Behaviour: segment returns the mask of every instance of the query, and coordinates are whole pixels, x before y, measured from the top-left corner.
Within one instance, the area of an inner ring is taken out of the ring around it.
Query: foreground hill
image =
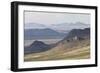
[[[43,52],[48,50],[52,47],[51,46],[44,43],[40,41],[37,41],[33,42],[30,46],[26,47],[25,46],[24,53],[27,54],[34,53]]]
[[[47,51],[39,53],[33,54],[25,55],[25,61],[38,61],[51,60],[66,59],[85,59],[90,58],[90,47],[89,40],[85,40],[80,42],[78,41],[74,41],[73,43],[69,43],[67,42],[63,44],[61,43],[55,47]]]

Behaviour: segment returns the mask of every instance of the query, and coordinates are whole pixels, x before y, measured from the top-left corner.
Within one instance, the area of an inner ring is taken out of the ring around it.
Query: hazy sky
[[[88,23],[89,25],[90,21],[90,15],[88,14],[79,14],[65,13],[56,13],[42,12],[36,12],[32,11],[34,12],[25,11],[25,23],[33,23],[31,22],[35,23],[48,24],[46,25],[51,24],[57,24],[66,22],[69,23],[79,22]]]
[[[25,18],[24,22],[25,20],[25,26],[29,27],[28,26],[28,24],[31,23],[36,23],[40,24],[47,25],[47,26],[52,24],[56,24],[69,23],[75,23],[80,22],[86,24],[88,24],[84,26],[89,26],[90,24],[90,14],[86,14],[72,13],[61,13],[47,12],[38,12],[30,11],[32,12],[26,11],[24,12]],[[67,24],[66,25],[67,27]],[[32,25],[31,26],[32,28]]]

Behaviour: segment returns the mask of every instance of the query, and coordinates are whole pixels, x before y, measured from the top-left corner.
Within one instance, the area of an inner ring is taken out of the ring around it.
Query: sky
[[[77,27],[82,28],[83,26],[83,28],[91,26],[90,25],[90,16],[92,15],[88,14],[84,14],[80,13],[82,14],[76,13],[66,13],[52,12],[42,12],[30,11],[25,11],[24,14],[25,19],[24,17],[25,28],[36,28],[34,27],[38,28],[39,25],[39,28],[43,27],[48,28],[46,27],[51,27],[51,28],[55,27],[59,29],[60,27],[61,26],[63,30],[63,27],[66,26],[67,26],[68,29],[71,29],[73,27],[74,28],[75,27],[79,28]],[[80,23],[78,25],[74,25],[77,23]],[[60,24],[64,24],[64,25],[58,25]],[[36,22],[37,25],[35,25]],[[72,26],[69,25],[70,23],[71,25]],[[71,27],[68,27],[69,26]]]

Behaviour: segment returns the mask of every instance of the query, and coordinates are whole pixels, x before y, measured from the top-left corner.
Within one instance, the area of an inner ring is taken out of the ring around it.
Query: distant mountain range
[[[78,22],[74,23],[66,23],[54,24],[51,25],[52,29],[53,29],[60,30],[58,29],[62,30],[66,30],[79,29],[89,28],[90,26],[90,24],[86,24],[81,22]]]
[[[43,29],[47,28],[44,24],[36,23],[28,23],[26,24],[25,25],[25,29]]]
[[[67,34],[65,33],[61,33],[51,29],[47,28],[45,29],[25,29],[24,31],[24,35],[25,37],[23,38],[28,39],[51,39],[54,38],[52,39],[57,38],[61,38],[65,36]]]
[[[25,24],[25,29],[44,29],[49,28],[55,30],[59,30],[57,31],[61,30],[66,31],[67,30],[71,30],[75,28],[76,29],[80,29],[89,27],[88,28],[90,27],[90,24],[82,23],[83,22],[70,23],[64,22],[66,23],[53,24],[47,24],[33,23],[29,23]]]
[[[64,50],[69,48],[73,48],[78,47],[76,48],[87,46],[89,45],[90,35],[90,28],[87,28],[83,29],[74,29],[69,32],[66,36],[65,38],[58,42],[54,44],[50,45],[48,45],[46,44],[41,41],[37,41],[33,42],[30,46],[26,47],[25,48],[25,54],[26,54],[29,53],[27,54],[33,53],[37,53],[51,50],[56,49],[54,50],[59,50],[63,49]]]

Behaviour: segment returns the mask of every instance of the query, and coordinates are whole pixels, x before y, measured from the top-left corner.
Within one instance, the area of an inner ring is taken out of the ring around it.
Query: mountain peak
[[[29,47],[26,47],[25,52],[25,54],[36,53],[43,52],[48,50],[51,49],[50,45],[43,43],[45,42],[40,41],[36,41],[38,40],[34,41]]]
[[[85,38],[90,36],[90,28],[87,28],[83,29],[74,29],[69,32],[67,36],[66,38],[65,36],[65,39],[69,39],[75,37],[76,36],[80,38],[84,38],[85,36]]]
[[[34,41],[31,45],[46,45],[44,42],[40,41],[36,41],[38,40]]]

